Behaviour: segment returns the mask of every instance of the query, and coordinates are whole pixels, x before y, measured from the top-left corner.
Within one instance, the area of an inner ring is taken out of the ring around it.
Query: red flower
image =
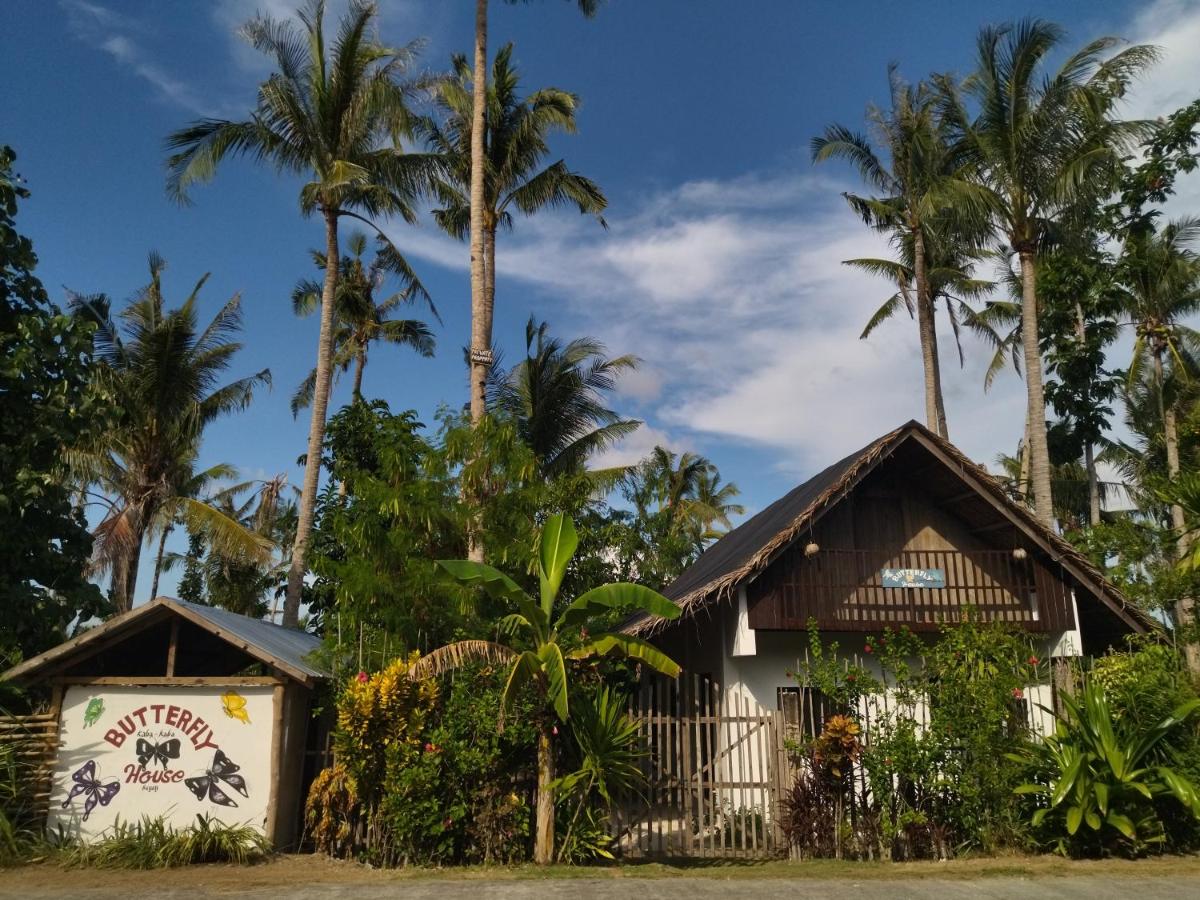
[[[366,671],[360,671],[356,676],[358,683],[365,683],[369,680]]]
[[[552,734],[556,736],[558,735],[558,729],[556,724],[552,728]]]
[[[870,644],[866,644],[863,651],[869,654],[873,652],[873,648]]]
[[[1017,699],[1022,699],[1024,696],[1023,691],[1019,688],[1012,688],[1012,696]]]
[[[1031,656],[1028,661],[1030,666],[1036,666],[1040,660],[1035,656]]]
[[[424,745],[424,752],[432,752],[435,746],[431,743],[427,742]]]
[[[845,677],[848,682],[852,682],[854,681],[856,676],[853,674],[849,674]]]

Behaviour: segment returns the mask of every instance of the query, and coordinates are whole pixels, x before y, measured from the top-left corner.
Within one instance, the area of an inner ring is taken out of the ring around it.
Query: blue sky
[[[1067,25],[1074,44],[1107,32],[1163,45],[1167,58],[1130,98],[1131,115],[1160,115],[1188,102],[1200,88],[1200,1],[1152,2],[801,2],[797,0],[610,0],[591,22],[562,0],[535,0],[527,4],[492,3],[492,47],[511,40],[526,89],[555,85],[581,95],[580,133],[554,141],[555,153],[606,189],[610,230],[566,212],[519,222],[499,246],[496,339],[511,360],[521,353],[524,322],[532,312],[565,336],[596,334],[616,353],[636,353],[646,362],[620,385],[619,409],[647,424],[607,461],[633,461],[657,443],[707,454],[739,487],[753,512],[817,469],[922,411],[916,331],[906,320],[889,323],[870,342],[856,340],[862,324],[886,294],[884,286],[844,269],[839,260],[880,251],[838,196],[856,183],[849,171],[809,164],[808,141],[832,120],[859,127],[867,102],[884,102],[886,65],[895,60],[909,78],[969,68],[978,26],[1034,13]],[[296,278],[313,274],[307,251],[322,239],[319,224],[297,213],[297,183],[241,161],[229,165],[183,209],[165,199],[162,141],[167,133],[202,115],[242,117],[266,65],[233,31],[259,7],[280,16],[295,6],[287,0],[160,3],[149,0],[8,0],[0,56],[0,139],[17,148],[19,168],[33,193],[18,220],[39,251],[41,277],[56,298],[67,288],[125,298],[146,280],[146,255],[152,248],[166,257],[168,294],[178,302],[205,271],[204,308],[210,312],[236,292],[244,299],[246,344],[231,375],[271,368],[276,385],[246,412],[210,428],[203,459],[235,463],[249,478],[285,472],[297,483],[308,420],[294,421],[287,406],[291,391],[313,363],[317,322],[292,316],[287,298]],[[443,317],[435,360],[379,349],[366,370],[366,391],[430,420],[438,405],[464,402],[469,300],[466,248],[438,234],[429,220],[387,227],[430,289]],[[1021,431],[1023,387],[1009,374],[986,396],[982,389],[983,349],[968,342],[963,370],[943,348],[952,438],[981,463],[1014,449]],[[421,65],[436,70],[471,43],[473,5],[465,0],[382,0],[381,35],[392,43],[427,38]],[[1185,184],[1178,205],[1200,210],[1196,179]]]

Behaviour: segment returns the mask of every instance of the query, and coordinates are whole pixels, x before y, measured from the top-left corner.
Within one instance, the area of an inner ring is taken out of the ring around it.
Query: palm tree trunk
[[[352,397],[354,402],[362,402],[363,398],[362,393],[362,384],[367,354],[367,350],[365,346],[360,348],[356,355],[355,366],[355,372],[353,384]]]
[[[552,863],[554,846],[554,803],[552,785],[555,775],[551,725],[547,723],[541,727],[538,740],[537,761],[538,770],[537,777],[536,816],[534,858],[535,864],[544,865]]]
[[[914,273],[916,284],[916,303],[924,376],[926,420],[928,427],[943,437],[948,437],[945,421],[937,356],[936,335],[933,319],[933,310],[930,302],[925,248],[923,235],[919,227],[913,229],[914,245]]]
[[[320,465],[332,371],[332,340],[335,296],[337,288],[339,251],[338,240],[338,210],[325,208],[324,213],[326,229],[326,265],[321,308],[321,318],[311,418],[303,485],[299,506],[297,526],[288,576],[287,592],[281,624],[293,628],[298,626],[306,564],[305,560],[308,541],[313,527],[320,472]]]
[[[1045,419],[1045,402],[1039,341],[1036,287],[1036,253],[1023,248],[1020,253],[1022,288],[1021,328],[1027,392],[1027,408],[1031,480],[1035,514],[1047,527],[1053,527],[1054,517],[1051,483],[1051,475]]]
[[[1168,475],[1172,481],[1178,477],[1181,467],[1180,462],[1177,414],[1174,403],[1166,402],[1163,357],[1165,348],[1155,347],[1153,351],[1155,379],[1157,384],[1159,408],[1162,420]],[[1177,537],[1177,558],[1185,559],[1190,551],[1190,543],[1186,531],[1186,522],[1183,508],[1178,504],[1172,504],[1170,509],[1172,529]],[[1194,598],[1181,597],[1175,601],[1173,615],[1176,630],[1195,627]],[[1195,673],[1200,672],[1200,646],[1192,636],[1185,636],[1182,645],[1189,672]]]
[[[485,414],[484,395],[487,370],[486,353],[491,345],[492,321],[486,310],[485,241],[484,207],[485,199],[485,148],[487,81],[487,32],[488,0],[476,0],[472,128],[471,137],[470,234],[470,270],[472,314],[470,376],[470,406],[472,421],[476,424]]]
[[[165,550],[165,545],[170,532],[173,530],[173,526],[167,525],[163,530],[160,536],[156,555],[154,572],[153,577],[150,595],[151,600],[157,599],[160,578]]]
[[[1030,506],[1029,497],[1030,464],[1029,433],[1029,423],[1027,414],[1019,453],[1018,492],[1026,506]]]
[[[1089,524],[1095,526],[1101,524],[1101,499],[1093,444],[1089,440],[1084,443],[1085,464],[1088,482],[1089,508]]]
[[[144,530],[139,528],[136,537],[136,541],[129,550],[125,573],[125,596],[119,605],[118,612],[131,611],[135,595],[138,574],[140,567],[140,559],[145,538]]]
[[[1098,478],[1095,461],[1094,447],[1089,435],[1084,441],[1085,466],[1088,483],[1089,509],[1089,522],[1092,527],[1101,523],[1101,504]],[[1086,323],[1082,305],[1077,300],[1076,305],[1076,337],[1081,348],[1086,344]],[[1084,397],[1085,402],[1090,399],[1085,391]]]
[[[475,33],[475,48],[473,66],[473,99],[471,145],[470,221],[469,227],[470,255],[471,309],[472,313],[469,367],[470,411],[473,424],[479,424],[486,412],[485,397],[489,355],[492,339],[492,316],[486,300],[486,269],[484,208],[485,198],[485,157],[487,81],[487,44],[488,0],[476,0]],[[483,540],[476,520],[468,524],[468,558],[481,563],[484,557]]]

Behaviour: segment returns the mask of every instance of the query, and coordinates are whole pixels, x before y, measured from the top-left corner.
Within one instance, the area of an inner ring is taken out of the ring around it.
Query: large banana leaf
[[[589,590],[579,597],[564,610],[556,623],[556,629],[582,624],[598,613],[615,609],[628,611],[641,610],[664,619],[675,619],[681,614],[679,607],[661,594],[644,586],[630,583],[611,583]]]
[[[643,662],[663,674],[673,678],[679,675],[681,667],[665,653],[642,639],[626,635],[612,634],[604,634],[585,645],[572,651],[568,656],[573,659],[583,659],[593,656],[606,656],[616,654]]]
[[[564,576],[578,545],[578,538],[572,520],[563,514],[556,514],[547,521],[541,532],[539,581],[541,592],[541,608],[548,619]]]

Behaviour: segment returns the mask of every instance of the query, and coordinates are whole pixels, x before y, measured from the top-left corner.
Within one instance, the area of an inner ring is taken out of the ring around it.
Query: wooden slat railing
[[[1034,558],[1018,559],[1008,550],[967,552],[944,550],[907,550],[901,551],[822,549],[813,556],[783,560],[758,583],[751,585],[750,627],[769,629],[805,629],[812,618],[821,629],[878,631],[884,627],[906,625],[915,630],[935,630],[943,623],[960,621],[968,606],[983,620],[1013,623],[1034,631],[1063,631],[1075,625],[1068,587]],[[945,573],[945,588],[911,588],[883,587],[881,570],[885,569],[940,569]]]

